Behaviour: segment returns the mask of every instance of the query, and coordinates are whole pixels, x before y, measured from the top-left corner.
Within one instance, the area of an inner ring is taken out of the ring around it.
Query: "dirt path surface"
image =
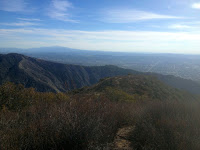
[[[133,127],[126,127],[119,129],[119,130],[114,141],[114,150],[132,150],[131,146],[131,142],[129,141],[128,137],[130,133],[133,129]]]

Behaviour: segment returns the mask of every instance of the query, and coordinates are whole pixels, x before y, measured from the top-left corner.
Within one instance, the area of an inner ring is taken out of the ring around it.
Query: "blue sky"
[[[61,46],[80,49],[93,50],[140,52],[187,53],[196,53],[200,54],[200,0],[33,0],[0,0],[0,43],[1,47],[31,48],[34,47]]]

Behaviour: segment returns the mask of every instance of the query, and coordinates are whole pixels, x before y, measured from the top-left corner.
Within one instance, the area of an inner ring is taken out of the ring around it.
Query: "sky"
[[[30,48],[56,46],[60,46],[78,49],[89,50],[115,51],[128,52],[185,53],[200,54],[200,0],[0,0],[0,47],[9,48],[13,47],[18,48]]]

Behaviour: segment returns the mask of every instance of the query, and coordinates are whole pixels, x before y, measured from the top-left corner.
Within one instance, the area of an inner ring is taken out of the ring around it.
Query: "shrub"
[[[135,128],[131,134],[130,137],[134,149],[139,149],[143,150],[150,149],[158,150],[162,149],[179,150],[200,150],[200,132],[199,128],[200,124],[200,120],[199,115],[200,111],[199,109],[200,105],[198,102],[194,103],[170,103],[154,102],[146,107],[144,112],[139,116],[136,125],[135,123]]]
[[[15,150],[20,149],[39,149],[43,150],[52,149],[96,149],[106,147],[108,143],[112,142],[113,139],[118,129],[125,121],[122,114],[123,110],[122,106],[118,104],[104,101],[99,102],[90,100],[87,101],[73,100],[72,101],[52,103],[49,104],[44,102],[39,103],[32,106],[27,110],[19,112],[12,112],[8,110],[2,110],[0,114],[0,136],[0,148],[6,150],[11,149]]]
[[[6,108],[12,111],[20,111],[36,103],[41,103],[42,101],[50,103],[60,101],[65,101],[69,100],[69,98],[66,94],[62,93],[54,93],[48,92],[44,93],[36,92],[35,89],[31,88],[24,88],[24,86],[22,85],[17,85],[13,83],[9,82],[6,83],[0,86],[0,110],[4,108]]]

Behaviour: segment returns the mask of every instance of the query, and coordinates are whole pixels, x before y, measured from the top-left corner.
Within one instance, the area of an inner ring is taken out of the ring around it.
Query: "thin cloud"
[[[194,3],[192,4],[192,8],[196,9],[200,9],[200,2],[198,3]]]
[[[98,31],[87,31],[75,30],[55,29],[51,29],[35,28],[31,28],[27,29],[23,28],[21,29],[0,29],[0,33],[15,34],[15,33],[22,34],[34,35],[38,35],[39,38],[41,34],[42,35],[48,37],[52,37],[58,39],[73,39],[76,41],[81,39],[88,40],[96,40],[103,41],[101,40],[120,41],[124,41],[122,42],[131,41],[146,41],[153,40],[158,41],[156,40],[163,41],[171,41],[194,40],[200,40],[200,33],[192,32],[165,32],[145,31],[128,31],[118,30]]]
[[[53,19],[56,19],[61,21],[74,22],[78,22],[75,20],[71,19],[71,16],[69,12],[69,9],[73,8],[72,2],[71,4],[69,1],[65,0],[52,0],[51,3],[50,7],[48,9],[48,16]]]
[[[0,25],[9,26],[20,26],[18,27],[25,26],[36,26],[41,25],[36,23],[30,22],[18,22],[16,23],[0,23]]]
[[[0,10],[11,12],[20,12],[25,10],[26,6],[26,4],[24,0],[0,0]]]
[[[144,31],[119,31],[115,30],[103,31],[88,31],[70,30],[52,29],[32,28],[26,29],[0,29],[0,44],[6,47],[5,43],[1,41],[6,40],[8,46],[12,45],[17,46],[14,44],[23,45],[27,48],[34,47],[33,41],[36,42],[41,42],[45,43],[36,46],[52,46],[56,45],[74,48],[92,50],[127,51],[148,51],[161,52],[161,48],[165,52],[179,52],[184,52],[183,51],[187,52],[192,53],[191,48],[195,52],[200,53],[199,49],[200,47],[199,41],[200,39],[200,32],[166,32]]]
[[[116,9],[112,10],[108,10],[103,13],[103,17],[100,20],[104,22],[111,23],[130,23],[138,21],[152,20],[155,19],[181,19],[182,17],[173,16],[167,15],[163,15],[150,12],[143,11],[131,9],[124,9],[122,10]]]
[[[169,28],[174,29],[187,29],[194,28],[192,26],[179,24],[172,24],[174,25],[170,25]]]
[[[191,21],[189,22],[181,22],[169,25],[168,28],[172,29],[183,30],[188,30],[193,31],[198,29],[199,31],[200,25],[199,27],[200,23],[199,21]]]
[[[41,19],[31,18],[17,18],[18,20],[27,21],[43,21]]]

